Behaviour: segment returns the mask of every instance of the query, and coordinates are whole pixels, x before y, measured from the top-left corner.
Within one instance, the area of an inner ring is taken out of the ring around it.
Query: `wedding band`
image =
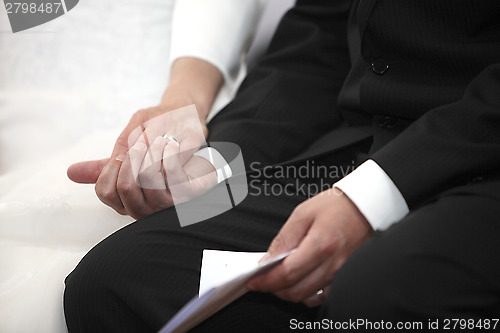
[[[162,137],[171,141],[173,141],[177,143],[178,143],[178,140],[174,137],[166,134],[165,133]]]
[[[317,291],[316,294],[318,296],[322,295],[324,292],[324,291],[325,290],[321,289]]]

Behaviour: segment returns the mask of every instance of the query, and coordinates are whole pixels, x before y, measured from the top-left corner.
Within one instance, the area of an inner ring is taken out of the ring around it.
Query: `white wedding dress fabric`
[[[214,113],[230,100],[245,73],[244,54],[257,24],[263,3],[252,0],[134,0],[122,1],[82,0],[73,10],[51,22],[24,32],[12,34],[4,7],[0,5],[0,332],[66,332],[62,303],[64,279],[89,249],[113,232],[133,221],[130,217],[119,215],[99,201],[92,185],[73,184],[66,176],[66,168],[74,162],[109,157],[115,140],[133,113],[139,109],[157,104],[168,82],[169,70],[172,61],[181,56],[194,56],[213,62],[224,73],[225,83],[214,106]],[[273,4],[263,29],[273,30],[280,15],[291,5],[291,0]],[[215,51],[210,40],[199,37],[201,33],[212,34],[212,39],[217,41]],[[259,39],[258,47],[266,44]]]

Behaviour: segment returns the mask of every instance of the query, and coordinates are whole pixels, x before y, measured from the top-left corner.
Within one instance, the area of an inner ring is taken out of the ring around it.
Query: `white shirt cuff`
[[[215,149],[211,147],[206,147],[201,149],[193,154],[195,156],[201,157],[205,159],[212,164],[216,171],[218,184],[231,177],[232,177],[232,171],[230,166],[221,154]]]
[[[409,208],[404,198],[399,190],[394,183],[381,167],[374,160],[367,160],[350,174],[334,184],[335,187],[341,190],[353,202],[375,230],[384,230],[401,219],[409,213]]]

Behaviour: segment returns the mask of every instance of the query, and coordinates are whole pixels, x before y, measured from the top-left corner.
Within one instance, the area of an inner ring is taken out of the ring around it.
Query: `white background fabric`
[[[73,162],[91,158],[101,158],[109,155],[115,138],[132,113],[142,107],[156,105],[167,82],[170,30],[173,1],[160,0],[115,2],[95,0],[84,0],[67,14],[45,25],[17,34],[11,34],[4,7],[0,6],[0,256],[0,332],[64,332],[65,328],[62,306],[63,279],[90,248],[113,231],[129,223],[133,219],[120,216],[101,204],[94,194],[93,186],[72,184],[65,175],[67,166]]]

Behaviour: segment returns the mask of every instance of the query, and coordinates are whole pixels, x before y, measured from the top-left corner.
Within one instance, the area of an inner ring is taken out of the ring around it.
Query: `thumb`
[[[77,183],[81,183],[85,184],[96,183],[97,180],[101,172],[105,165],[109,162],[110,158],[98,160],[80,162],[72,165],[68,168],[67,172],[67,176],[73,181]]]
[[[301,242],[308,232],[313,222],[313,216],[310,214],[302,212],[306,210],[303,203],[302,205],[297,206],[271,243],[266,254],[259,262],[262,263],[274,257],[298,247]]]

